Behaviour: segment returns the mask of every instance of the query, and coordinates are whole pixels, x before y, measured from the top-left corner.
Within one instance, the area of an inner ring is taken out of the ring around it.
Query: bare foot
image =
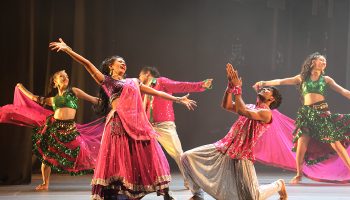
[[[281,182],[281,188],[279,192],[278,192],[280,196],[280,198],[278,199],[283,200],[287,200],[288,197],[285,183],[283,179],[281,179],[277,180]]]
[[[299,181],[300,183],[302,179],[302,175],[298,175],[294,176],[290,181],[290,184],[299,184]]]
[[[42,184],[38,185],[35,189],[37,191],[47,191],[48,189],[48,185],[44,184]]]

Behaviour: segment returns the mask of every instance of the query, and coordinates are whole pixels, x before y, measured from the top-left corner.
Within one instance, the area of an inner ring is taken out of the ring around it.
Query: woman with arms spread
[[[339,85],[330,77],[323,74],[326,67],[326,58],[322,55],[316,52],[307,57],[302,66],[301,73],[293,77],[288,78],[257,82],[253,87],[257,89],[264,86],[289,85],[300,85],[300,91],[303,98],[303,104],[300,108],[297,114],[296,124],[296,128],[293,134],[294,136],[294,152],[296,149],[296,165],[297,175],[289,182],[296,184],[300,182],[303,176],[302,167],[305,159],[307,165],[316,164],[329,158],[335,151],[350,171],[350,159],[346,149],[350,134],[350,114],[331,114],[329,110],[328,105],[325,99],[326,89],[329,87],[350,100],[350,91],[345,89]]]
[[[196,104],[186,96],[182,97],[175,97],[164,92],[158,91],[142,84],[136,79],[126,79],[124,78],[127,67],[124,59],[118,56],[113,56],[104,60],[100,71],[89,61],[75,52],[64,43],[61,38],[58,42],[49,43],[52,50],[63,51],[74,59],[82,64],[94,79],[101,87],[101,111],[107,112],[109,106],[112,108],[107,117],[96,168],[92,181],[92,199],[108,199],[110,194],[114,195],[125,195],[131,199],[140,199],[147,194],[153,192],[164,195],[164,199],[174,199],[168,194],[168,189],[171,177],[168,163],[162,150],[156,139],[157,134],[153,129],[147,118],[146,114],[142,106],[140,91],[144,93],[157,96],[183,104],[189,109],[193,109]]]
[[[37,186],[35,190],[48,190],[51,171],[53,169],[61,173],[68,173],[72,175],[80,175],[88,173],[92,173],[96,160],[97,152],[91,152],[91,149],[99,147],[98,141],[95,141],[95,147],[87,146],[88,143],[78,130],[74,120],[78,106],[78,98],[89,101],[94,104],[98,103],[99,99],[87,94],[79,88],[69,86],[69,79],[67,73],[63,70],[57,72],[50,78],[49,89],[47,97],[40,97],[31,93],[21,84],[17,84],[17,87],[24,96],[25,100],[29,99],[41,105],[45,105],[52,106],[54,113],[42,108],[43,112],[37,109],[32,109],[26,106],[16,107],[16,105],[8,105],[1,108],[1,123],[11,123],[21,125],[26,125],[34,127],[34,133],[32,138],[33,144],[33,151],[42,163],[41,168],[43,183]],[[19,112],[30,113],[31,116],[25,118],[25,114],[18,114]],[[48,116],[45,121],[39,122],[43,118],[42,113]]]

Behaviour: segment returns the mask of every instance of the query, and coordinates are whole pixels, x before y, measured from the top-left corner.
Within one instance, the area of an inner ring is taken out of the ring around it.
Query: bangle
[[[260,81],[259,84],[260,87],[263,87],[265,85],[265,81]]]
[[[228,93],[232,93],[234,95],[241,95],[242,94],[242,90],[241,86],[235,86],[231,88],[228,87],[227,90]]]
[[[227,86],[228,89],[232,89],[234,86],[229,80]]]

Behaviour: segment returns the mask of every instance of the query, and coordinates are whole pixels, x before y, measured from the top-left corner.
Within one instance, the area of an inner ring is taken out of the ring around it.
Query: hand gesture
[[[260,81],[258,82],[257,82],[252,86],[255,91],[257,91],[261,88],[262,84],[261,86],[261,81]]]
[[[180,103],[186,106],[188,110],[194,110],[194,106],[195,107],[197,106],[196,101],[192,100],[188,98],[189,94],[188,94],[184,96],[179,98],[178,102],[179,100],[179,104]]]
[[[49,45],[49,46],[51,49],[52,50],[56,50],[57,52],[62,51],[66,51],[72,49],[60,38],[59,37],[59,42],[51,42]]]
[[[213,79],[207,79],[203,82],[202,87],[206,89],[211,89],[212,87],[212,83]]]
[[[229,82],[233,87],[236,86],[242,86],[242,78],[238,76],[238,71],[234,69],[232,65],[229,63],[227,63],[226,66],[227,77]]]

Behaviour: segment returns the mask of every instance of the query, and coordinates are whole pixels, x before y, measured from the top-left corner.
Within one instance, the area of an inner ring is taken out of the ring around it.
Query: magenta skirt
[[[114,112],[114,116],[106,122],[105,129],[102,138],[101,144],[93,178],[91,183],[92,187],[92,195],[91,199],[103,199],[108,195],[112,194],[117,195],[124,195],[131,199],[139,199],[149,193],[156,192],[159,194],[163,194],[165,189],[168,189],[171,178],[169,165],[161,148],[155,138],[147,141],[141,140],[134,140],[128,135],[123,127],[117,112]]]

